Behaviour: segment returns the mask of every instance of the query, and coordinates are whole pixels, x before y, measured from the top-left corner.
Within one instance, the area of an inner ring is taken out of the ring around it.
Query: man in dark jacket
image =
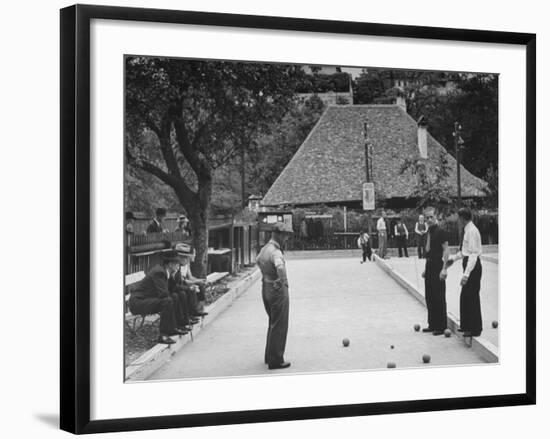
[[[147,229],[147,233],[163,233],[164,231],[163,225],[163,221],[166,215],[166,209],[162,208],[157,208],[155,212],[155,217],[152,222],[148,225]]]
[[[428,326],[422,329],[423,332],[430,332],[437,336],[443,334],[447,326],[446,295],[447,262],[449,258],[448,239],[447,233],[438,225],[435,208],[429,207],[424,210],[426,221],[429,227],[427,236],[426,249],[425,255],[426,259],[425,270],[422,274],[425,281],[425,298],[428,314]]]
[[[144,279],[135,287],[130,296],[129,305],[130,311],[135,315],[146,315],[160,313],[159,343],[170,344],[175,343],[169,336],[186,334],[189,330],[185,326],[185,322],[180,311],[177,295],[171,293],[169,289],[169,280],[179,269],[179,255],[174,251],[170,251],[162,254],[162,263],[154,267],[149,271]]]

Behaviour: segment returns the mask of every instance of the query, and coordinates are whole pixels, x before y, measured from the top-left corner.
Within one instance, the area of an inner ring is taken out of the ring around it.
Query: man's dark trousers
[[[428,314],[428,326],[432,329],[442,331],[447,328],[446,295],[446,283],[439,278],[443,265],[442,259],[431,259],[426,259],[425,274],[425,297]]]
[[[461,288],[460,303],[460,325],[462,330],[471,332],[473,334],[480,334],[482,330],[482,321],[480,299],[480,284],[482,273],[482,268],[479,257],[474,268],[470,274],[467,283]],[[468,257],[464,257],[462,262],[463,264],[463,269],[465,269],[468,261]]]
[[[172,297],[156,298],[149,298],[135,297],[131,296],[129,303],[130,312],[135,315],[148,315],[158,313],[160,314],[160,323],[159,332],[163,335],[173,335],[176,325],[176,317],[175,308],[176,304]]]
[[[371,244],[367,242],[366,244],[362,244],[362,259],[364,263],[368,257],[369,261],[371,260],[372,252],[370,245]]]
[[[275,289],[272,282],[266,281],[262,281],[262,296],[265,309],[269,319],[264,360],[268,365],[277,365],[283,363],[288,329],[289,315],[289,300],[288,287],[284,285],[279,289]]]
[[[402,257],[404,252],[405,257],[408,257],[408,251],[407,247],[406,238],[405,236],[397,236],[396,238],[397,242],[399,257]]]

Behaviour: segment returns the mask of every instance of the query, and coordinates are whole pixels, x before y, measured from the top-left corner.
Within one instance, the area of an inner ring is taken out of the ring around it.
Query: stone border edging
[[[400,274],[388,265],[385,261],[375,254],[373,256],[378,266],[381,268],[401,286],[424,306],[426,306],[425,298],[423,294],[419,291],[407,280]],[[499,361],[498,352],[498,348],[494,345],[486,340],[476,337],[472,337],[469,346],[483,359],[488,362],[493,363]],[[449,311],[447,314],[447,326],[456,336],[466,340],[458,330],[459,326],[458,320],[456,316]]]
[[[497,264],[499,263],[499,261],[498,257],[487,255],[482,254],[481,256],[481,260],[491,262]]]
[[[148,378],[172,356],[192,340],[190,333],[183,336],[177,336],[171,337],[177,342],[171,345],[157,344],[144,353],[125,369],[125,382],[132,382],[142,381]],[[193,337],[200,333],[203,327],[207,325],[230,306],[235,299],[236,299],[252,285],[257,280],[261,277],[261,272],[257,268],[254,272],[246,276],[234,287],[221,296],[216,301],[205,308],[208,315],[203,318],[201,324],[193,326]]]

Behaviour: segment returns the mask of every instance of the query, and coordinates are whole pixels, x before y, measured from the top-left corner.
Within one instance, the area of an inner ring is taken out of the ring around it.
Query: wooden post
[[[343,207],[344,211],[344,232],[347,232],[347,207],[345,206]],[[344,234],[344,248],[348,249],[347,248],[347,235]]]
[[[229,230],[229,246],[231,251],[230,252],[230,265],[229,269],[232,274],[234,271],[235,250],[234,241],[234,214],[232,214],[231,223]]]

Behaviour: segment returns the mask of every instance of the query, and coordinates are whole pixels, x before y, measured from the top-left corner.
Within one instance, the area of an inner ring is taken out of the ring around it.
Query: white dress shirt
[[[386,225],[384,219],[382,217],[378,219],[377,224],[377,230],[380,231],[386,231]]]
[[[482,248],[481,237],[478,229],[471,220],[465,227],[461,251],[454,255],[453,260],[456,261],[464,257],[468,257],[467,265],[464,271],[463,275],[468,277],[475,266],[479,257],[482,255]]]

